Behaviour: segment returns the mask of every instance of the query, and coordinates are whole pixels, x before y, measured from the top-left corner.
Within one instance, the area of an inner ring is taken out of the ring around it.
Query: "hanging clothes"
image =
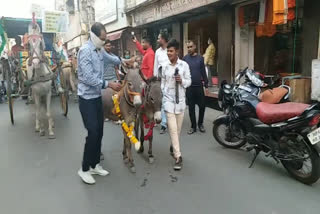
[[[273,23],[274,25],[285,24],[287,23],[288,7],[288,0],[273,0]]]
[[[287,0],[288,2],[288,7],[289,9],[292,8],[296,7],[296,0]]]
[[[288,0],[288,14],[287,18],[289,22],[290,21],[295,20],[296,16],[295,8],[296,6],[296,0]]]
[[[276,26],[272,24],[273,20],[273,0],[266,0],[265,14],[265,22],[256,26],[256,36],[259,37],[265,36],[272,37],[276,32]]]
[[[245,25],[245,21],[244,12],[244,7],[240,7],[238,10],[238,16],[239,22],[239,26],[242,27]]]
[[[264,24],[266,15],[266,4],[267,0],[262,0],[260,1],[259,14],[259,19],[258,23],[260,24]]]
[[[292,21],[295,20],[296,17],[295,10],[294,8],[290,8],[288,11],[287,21],[288,19],[288,21]]]
[[[273,0],[273,13],[278,14],[286,14],[288,11],[288,4],[287,0]]]

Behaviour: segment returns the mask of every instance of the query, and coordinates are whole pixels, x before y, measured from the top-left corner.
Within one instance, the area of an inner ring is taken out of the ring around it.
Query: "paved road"
[[[53,108],[56,125],[56,141],[38,137],[34,131],[33,111],[21,101],[14,103],[16,126],[10,126],[7,105],[0,105],[0,205],[0,214],[97,214],[101,213],[116,214],[197,214],[303,214],[315,214],[320,212],[320,182],[311,187],[299,183],[289,177],[281,165],[277,165],[271,160],[260,157],[253,169],[247,169],[253,155],[240,151],[234,151],[225,149],[215,143],[211,134],[212,122],[219,113],[212,110],[207,111],[205,125],[208,130],[206,134],[196,134],[192,136],[187,136],[186,132],[189,127],[189,120],[185,119],[182,136],[182,150],[184,157],[184,169],[180,172],[173,172],[172,167],[172,160],[168,151],[169,140],[168,136],[160,136],[157,129],[155,134],[154,151],[157,161],[152,165],[148,164],[139,154],[134,156],[137,170],[137,174],[131,174],[122,162],[121,151],[122,145],[120,127],[109,123],[105,123],[105,135],[103,141],[103,150],[106,160],[101,164],[112,173],[106,178],[97,177],[97,184],[92,186],[83,184],[77,174],[82,155],[85,133],[76,103],[71,105],[69,118],[65,118],[61,115],[58,103]]]

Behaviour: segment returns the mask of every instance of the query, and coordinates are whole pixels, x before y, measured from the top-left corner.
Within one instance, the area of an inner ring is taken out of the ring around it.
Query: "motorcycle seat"
[[[300,103],[288,102],[289,103],[276,104],[272,104],[261,102],[257,105],[256,110],[256,112],[258,119],[262,122],[266,124],[272,124],[288,120],[288,119],[301,115],[309,106],[310,105]]]

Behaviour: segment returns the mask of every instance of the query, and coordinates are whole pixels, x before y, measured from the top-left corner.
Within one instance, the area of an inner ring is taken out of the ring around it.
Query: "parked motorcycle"
[[[319,156],[320,148],[320,128],[316,128],[320,120],[320,112],[317,105],[309,105],[298,103],[287,102],[279,104],[272,104],[261,102],[258,97],[256,92],[246,85],[232,84],[223,81],[219,92],[219,102],[225,114],[216,119],[213,124],[213,135],[217,142],[223,146],[228,148],[237,149],[247,144],[246,151],[255,151],[254,157],[250,165],[252,167],[258,155],[262,152],[266,153],[266,157],[272,157],[277,163],[281,162],[290,175],[297,180],[305,184],[313,184],[320,178],[320,160]],[[251,77],[247,76],[248,68],[236,75],[236,82],[244,75],[251,80],[249,82],[259,88],[263,86],[263,81]]]

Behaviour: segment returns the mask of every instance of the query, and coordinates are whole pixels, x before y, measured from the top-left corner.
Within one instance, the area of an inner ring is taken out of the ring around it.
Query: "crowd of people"
[[[180,137],[186,106],[188,104],[191,123],[191,128],[187,133],[191,135],[198,131],[202,132],[206,131],[203,124],[205,109],[205,94],[208,89],[208,80],[206,66],[211,66],[205,63],[205,58],[197,53],[196,43],[192,41],[188,41],[188,54],[181,59],[179,58],[180,50],[180,45],[178,41],[173,38],[169,40],[168,35],[164,33],[160,33],[158,37],[159,48],[154,53],[150,38],[144,37],[140,43],[133,35],[133,41],[143,57],[140,68],[145,80],[154,77],[161,77],[161,88],[163,96],[162,111],[161,134],[168,132],[171,140],[170,147],[170,151],[175,160],[173,167],[176,170],[182,170],[182,155],[180,147]],[[82,166],[77,173],[85,183],[90,184],[96,183],[92,175],[99,174],[97,175],[105,176],[110,173],[100,165],[101,157],[101,143],[103,135],[103,113],[101,92],[108,87],[116,91],[121,91],[119,68],[122,59],[111,52],[111,43],[107,38],[107,33],[105,27],[100,23],[95,23],[91,28],[90,37],[87,43],[80,48],[78,55],[78,76],[79,82],[78,86],[79,106],[84,125],[88,132],[86,139],[83,156]],[[195,106],[199,105],[199,117],[197,122],[196,118]],[[162,72],[158,74],[160,66]]]

